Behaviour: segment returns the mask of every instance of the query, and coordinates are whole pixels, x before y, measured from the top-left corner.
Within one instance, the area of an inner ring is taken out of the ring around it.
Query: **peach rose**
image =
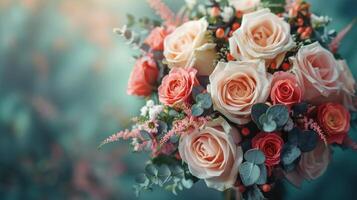
[[[293,71],[296,75],[300,85],[305,88],[304,99],[312,103],[321,103],[321,101],[330,101],[336,98],[335,96],[341,89],[342,84],[340,80],[341,73],[338,62],[335,59],[331,52],[324,48],[317,42],[301,47],[298,52],[295,58],[292,59],[293,63]]]
[[[190,21],[185,23],[179,27],[166,37],[164,41],[164,55],[170,68],[189,68],[193,67],[197,69],[199,75],[209,75],[213,71],[214,67],[214,61],[217,57],[215,48],[216,44],[210,42],[207,30],[208,24],[206,20],[203,18],[196,21]]]
[[[283,72],[282,71],[274,73],[272,81],[272,87],[270,95],[271,100],[273,104],[283,104],[289,107],[291,107],[293,104],[301,102],[302,98],[302,92],[303,88],[299,86],[295,75],[291,73],[287,72]]]
[[[290,34],[290,25],[282,19],[270,12],[270,9],[262,9],[257,11],[243,15],[241,27],[235,31],[229,41],[231,54],[238,60],[265,59],[267,65],[274,61],[279,66],[282,62],[287,51],[296,46]]]
[[[327,137],[327,140],[329,144],[334,143],[342,144],[343,141],[347,135],[350,128],[350,114],[348,110],[343,106],[339,104],[333,103],[326,103],[322,105],[321,104],[318,108],[317,115],[317,121],[324,131]]]
[[[208,92],[210,93],[213,101],[214,109],[220,112],[233,122],[240,124],[245,124],[252,120],[250,116],[252,106],[257,103],[262,103],[266,101],[270,93],[271,76],[266,73],[264,61],[258,60],[254,60],[250,61],[240,61],[224,63],[220,62],[217,66],[214,71],[209,77],[210,83],[207,87]]]
[[[129,78],[127,92],[129,95],[144,96],[149,96],[154,88],[154,86],[156,83],[158,78],[159,72],[159,71],[155,62],[152,57],[149,55],[138,59],[136,62]]]
[[[353,111],[357,111],[357,106],[356,87],[356,82],[345,60],[340,60],[336,61],[338,62],[340,69],[341,73],[339,81],[341,82],[342,86],[342,90],[338,96],[337,94],[337,98],[344,106]]]
[[[240,11],[244,13],[248,13],[253,11],[257,8],[261,1],[262,0],[229,0],[230,5],[232,5],[235,9]]]
[[[306,153],[302,153],[297,169],[298,173],[304,177],[305,179],[310,180],[316,179],[322,175],[326,170],[331,158],[331,154],[329,146],[326,146],[323,142],[319,142],[314,150],[311,151]]]
[[[233,135],[238,136],[240,141],[240,137],[237,130],[229,125],[223,118],[220,118],[208,123],[201,128],[192,132],[192,133],[181,136],[178,149],[182,160],[188,164],[189,171],[195,176],[201,179],[204,179],[208,187],[214,188],[221,191],[233,187],[237,177],[238,171],[238,166],[242,163],[243,157],[243,153],[241,147],[237,147],[233,139]]]
[[[159,87],[158,89],[158,93],[160,102],[164,104],[164,105],[173,106],[176,104],[181,103],[187,101],[191,94],[193,88],[198,82],[196,78],[197,70],[192,68],[189,69],[175,68],[170,71],[170,73],[163,78],[162,83]]]
[[[144,42],[145,43],[150,46],[151,49],[158,51],[162,51],[164,48],[163,44],[164,42],[165,37],[169,34],[167,30],[165,28],[161,27],[158,27],[154,28]]]

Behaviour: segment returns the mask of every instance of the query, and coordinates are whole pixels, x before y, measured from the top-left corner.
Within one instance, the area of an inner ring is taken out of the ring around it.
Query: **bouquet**
[[[146,98],[146,104],[140,109],[140,115],[134,118],[132,128],[117,133],[104,140],[100,146],[123,139],[130,141],[133,152],[150,151],[151,158],[145,165],[145,171],[137,176],[134,187],[137,194],[145,190],[150,190],[157,186],[162,187],[176,194],[179,190],[188,189],[201,178],[211,188],[221,191],[234,191],[234,198],[250,200],[265,199],[280,180],[286,179],[298,187],[305,180],[313,180],[322,175],[330,163],[333,147],[357,149],[357,144],[348,136],[352,112],[356,111],[355,80],[344,59],[338,52],[340,42],[351,28],[352,23],[338,33],[334,30],[329,30],[327,26],[332,20],[325,16],[318,16],[310,12],[310,4],[304,1],[260,0],[210,0],[203,4],[190,0],[176,13],[160,0],[146,0],[149,4],[163,20],[144,18],[137,19],[129,14],[126,26],[113,30],[124,38],[139,52],[135,56],[136,62],[129,79],[127,93]]]

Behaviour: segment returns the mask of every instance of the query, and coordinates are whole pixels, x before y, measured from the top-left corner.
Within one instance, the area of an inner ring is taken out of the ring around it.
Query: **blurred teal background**
[[[109,145],[99,152],[96,147],[101,140],[120,129],[129,126],[129,119],[138,114],[141,102],[138,98],[126,96],[126,84],[134,61],[130,56],[136,53],[120,38],[112,33],[112,28],[124,25],[126,13],[130,13],[155,17],[153,13],[143,0],[0,0],[0,199],[10,200],[27,199],[135,199],[131,186],[135,175],[143,170],[143,163],[147,156],[143,154],[129,154],[126,143]],[[287,184],[283,199],[357,199],[357,152],[336,150],[333,161],[326,174],[316,181],[304,184],[301,190],[296,189]],[[316,13],[333,17],[333,22],[330,27],[339,30],[356,18],[357,4],[356,0],[312,0],[312,8]],[[221,194],[207,187],[201,182],[192,189],[181,192],[178,197],[159,189],[145,193],[139,199],[222,199]],[[342,43],[341,53],[347,60],[355,76],[357,76],[357,28],[355,27]],[[182,0],[165,0],[173,9],[185,2]],[[352,138],[357,139],[356,124],[351,131]]]

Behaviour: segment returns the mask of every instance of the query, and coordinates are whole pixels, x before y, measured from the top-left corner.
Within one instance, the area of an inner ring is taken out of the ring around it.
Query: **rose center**
[[[260,46],[265,47],[271,43],[269,39],[273,33],[272,32],[271,22],[267,21],[266,21],[261,24],[260,24],[255,28],[253,29],[252,33],[254,42]]]

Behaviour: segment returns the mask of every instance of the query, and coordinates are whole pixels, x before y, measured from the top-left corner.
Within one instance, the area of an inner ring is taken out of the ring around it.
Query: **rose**
[[[289,107],[291,107],[293,104],[301,102],[302,98],[302,92],[303,88],[299,86],[295,75],[291,73],[287,72],[281,72],[283,71],[274,73],[272,81],[272,87],[270,95],[271,100],[273,104],[283,104]]]
[[[273,61],[278,67],[283,60],[286,52],[296,45],[295,44],[290,34],[290,27],[288,23],[274,14],[268,9],[263,9],[243,15],[241,27],[235,31],[229,41],[231,54],[238,60],[265,59],[267,66]]]
[[[185,23],[179,27],[166,37],[164,41],[164,55],[170,68],[189,68],[193,67],[197,69],[199,75],[209,75],[213,71],[214,67],[214,62],[216,55],[215,44],[209,41],[207,29],[208,25],[207,21],[205,19],[201,19],[196,21],[190,21]]]
[[[348,132],[350,128],[350,114],[346,108],[340,104],[334,103],[326,103],[319,106],[317,112],[317,120],[320,126],[321,126],[325,133],[329,144],[334,143],[342,144],[343,141],[347,135]]]
[[[240,61],[224,63],[220,62],[217,66],[214,71],[209,77],[210,83],[206,88],[211,95],[214,107],[214,109],[220,112],[233,122],[240,124],[247,124],[251,119],[250,115],[252,106],[257,103],[262,103],[266,101],[270,92],[270,77],[266,72],[264,62],[256,60],[254,61]]]
[[[161,27],[158,27],[154,28],[146,39],[145,39],[144,43],[145,43],[150,46],[151,49],[158,51],[163,51],[164,47],[164,45],[163,45],[165,37],[168,35],[168,31],[165,28]]]
[[[299,162],[297,170],[304,178],[308,180],[312,180],[317,178],[321,176],[326,170],[331,158],[331,155],[329,146],[326,146],[323,142],[319,142],[314,150],[302,154]]]
[[[266,158],[265,164],[270,167],[277,165],[280,161],[280,158],[282,147],[284,143],[283,139],[276,133],[258,133],[252,140],[252,147],[261,150],[264,154]]]
[[[193,88],[198,82],[196,78],[197,70],[192,68],[189,69],[175,68],[169,72],[169,74],[164,77],[161,84],[158,89],[158,93],[160,102],[164,104],[169,106],[173,106],[176,104],[184,102],[189,98]]]
[[[129,95],[144,96],[149,96],[151,93],[157,81],[158,77],[159,71],[156,64],[151,55],[147,55],[137,60],[134,66],[134,68],[129,78],[127,92]]]
[[[189,171],[195,176],[201,179],[204,179],[208,187],[214,188],[221,191],[232,187],[236,180],[238,172],[238,167],[241,163],[243,159],[243,153],[241,147],[237,147],[233,139],[233,135],[239,137],[236,142],[240,142],[241,139],[236,129],[232,127],[222,118],[219,118],[209,123],[208,123],[203,127],[185,135],[181,136],[179,144],[179,152],[182,160],[188,164]]]
[[[337,100],[339,100],[343,105],[351,110],[356,111],[357,111],[357,102],[355,92],[356,94],[356,82],[345,60],[338,60],[339,65],[341,73],[339,81],[341,82],[342,86],[342,93],[341,91],[339,95],[337,95]]]
[[[341,83],[340,78],[341,72],[339,69],[339,65],[331,52],[324,48],[317,42],[301,47],[298,52],[295,58],[293,58],[293,71],[296,75],[300,85],[305,88],[304,99],[312,103],[321,103],[321,101],[331,101],[337,98],[333,96],[341,89]]]
[[[232,5],[235,9],[240,11],[244,13],[252,12],[253,11],[257,8],[261,1],[259,0],[229,0],[230,5]]]

